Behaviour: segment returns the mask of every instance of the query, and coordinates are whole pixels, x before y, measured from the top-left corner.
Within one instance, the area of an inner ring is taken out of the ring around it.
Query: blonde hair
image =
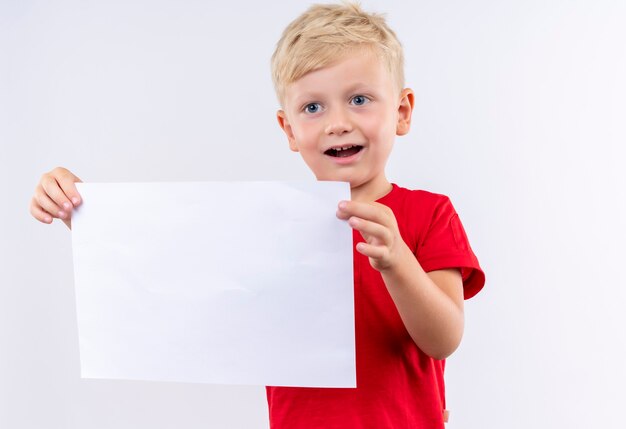
[[[283,105],[285,88],[309,72],[330,65],[355,50],[366,48],[377,54],[387,67],[400,92],[404,85],[404,60],[402,47],[395,33],[387,25],[382,15],[365,13],[357,3],[346,3],[342,4],[315,4],[288,25],[277,44],[271,60],[272,79],[279,102]]]

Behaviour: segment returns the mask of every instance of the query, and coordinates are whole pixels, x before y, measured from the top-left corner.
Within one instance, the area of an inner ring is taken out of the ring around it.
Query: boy
[[[409,131],[414,100],[413,92],[404,86],[402,48],[395,35],[380,16],[365,13],[356,5],[314,5],[285,29],[272,58],[272,76],[281,108],[277,114],[279,124],[286,134],[290,149],[299,153],[318,179],[350,182],[353,200],[339,202],[336,216],[347,221],[354,231],[355,308],[357,389],[266,387],[271,427],[276,429],[319,428],[442,428],[446,419],[443,373],[445,360],[459,345],[463,331],[463,301],[477,293],[484,285],[484,275],[470,247],[458,216],[447,197],[422,191],[411,191],[390,183],[386,178],[384,169],[396,135],[404,135]],[[60,217],[69,227],[72,208],[81,202],[73,183],[80,180],[65,169],[56,169],[42,177],[31,204],[31,214],[49,224],[53,217]]]

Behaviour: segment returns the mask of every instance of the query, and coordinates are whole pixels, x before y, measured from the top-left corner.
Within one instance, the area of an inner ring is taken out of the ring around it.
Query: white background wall
[[[623,169],[626,139],[626,3],[620,0],[486,1],[363,1],[366,9],[384,12],[406,48],[408,85],[416,90],[417,102],[412,133],[398,140],[387,173],[398,184],[449,194],[463,220],[473,246],[488,276],[485,290],[466,304],[466,333],[460,349],[449,359],[447,369],[448,404],[452,412],[451,429],[618,427],[626,382],[625,312],[626,174]],[[59,221],[49,227],[34,221],[26,210],[38,176],[59,164],[70,168],[86,181],[156,181],[314,179],[297,156],[289,151],[274,118],[276,106],[269,73],[269,57],[283,27],[309,4],[305,1],[255,2],[165,1],[36,1],[0,0],[0,421],[1,428],[267,428],[263,388],[92,380],[80,380],[69,231]]]

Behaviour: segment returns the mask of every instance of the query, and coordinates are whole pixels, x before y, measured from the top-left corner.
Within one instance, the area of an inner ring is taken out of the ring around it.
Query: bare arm
[[[357,244],[357,251],[369,257],[371,266],[380,272],[407,330],[419,348],[434,359],[444,359],[453,353],[460,343],[464,328],[463,289],[460,272],[456,269],[439,270],[428,273],[424,271],[411,251],[401,238],[393,212],[387,207],[377,203],[367,203],[352,201],[341,202],[337,214],[339,218],[346,219],[352,227],[360,232],[367,242]]]
[[[43,174],[36,188],[29,207],[31,215],[41,222],[49,224],[56,218],[61,219],[70,230],[71,228],[71,215],[74,208],[81,204],[82,199],[76,188],[75,183],[83,181],[66,169],[61,167],[57,167],[49,172]]]
[[[446,270],[441,270],[425,273],[413,254],[407,249],[409,254],[406,261],[399,263],[395,268],[386,270],[381,273],[391,296],[409,333],[420,349],[430,356],[436,359],[444,359],[451,355],[458,347],[462,339],[464,326],[463,291],[461,274],[458,269]]]

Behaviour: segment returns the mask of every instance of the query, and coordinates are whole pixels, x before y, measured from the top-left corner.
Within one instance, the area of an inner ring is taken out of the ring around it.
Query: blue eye
[[[317,113],[320,109],[321,108],[319,104],[320,103],[310,103],[306,105],[304,109],[307,113]]]
[[[369,102],[370,100],[366,96],[360,95],[356,95],[358,96],[354,96],[351,101],[353,104],[358,106],[363,105]]]

